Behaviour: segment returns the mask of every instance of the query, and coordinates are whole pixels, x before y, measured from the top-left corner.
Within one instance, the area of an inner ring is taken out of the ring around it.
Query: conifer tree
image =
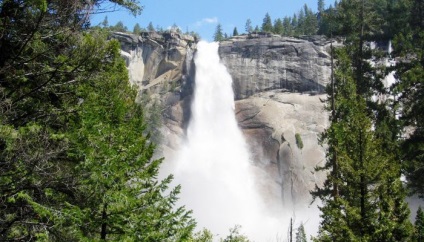
[[[400,179],[400,168],[391,153],[383,152],[381,142],[372,129],[372,121],[367,114],[367,107],[365,98],[357,94],[355,75],[351,68],[352,63],[346,50],[340,48],[337,52],[338,67],[335,73],[335,79],[334,90],[336,94],[334,102],[335,112],[331,117],[332,123],[323,136],[329,147],[327,155],[329,161],[323,169],[331,170],[323,188],[317,188],[312,195],[320,197],[323,202],[321,209],[323,219],[320,226],[320,231],[316,241],[354,241],[359,240],[382,241],[399,241],[407,239],[410,235],[411,227],[408,217],[410,212],[404,200],[405,196]],[[334,152],[338,152],[336,160],[332,160]],[[334,171],[334,161],[337,165]]]
[[[252,23],[250,19],[247,19],[245,25],[245,29],[246,33],[252,32],[253,30]]]
[[[170,176],[161,181],[156,181],[162,159],[156,160],[152,159],[155,146],[150,140],[148,136],[141,106],[135,103],[136,91],[130,87],[125,64],[119,57],[119,46],[117,42],[110,42],[105,54],[115,61],[102,65],[99,75],[93,76],[94,80],[81,87],[78,93],[84,100],[78,110],[78,116],[81,120],[70,135],[70,140],[76,141],[71,147],[70,154],[77,159],[82,161],[76,170],[80,185],[78,191],[78,209],[74,211],[78,218],[86,226],[73,229],[80,232],[83,239],[106,239],[115,241],[142,240],[162,241],[167,240],[178,240],[189,237],[194,224],[190,217],[190,213],[181,208],[174,207],[180,187],[169,190]]]
[[[234,27],[233,32],[233,36],[238,36],[239,34],[237,28],[238,27]]]
[[[424,170],[424,101],[423,93],[424,91],[423,85],[424,75],[424,42],[423,38],[424,34],[424,5],[423,1],[417,0],[413,0],[409,9],[408,22],[409,28],[402,28],[401,32],[397,34],[393,42],[395,56],[399,61],[396,66],[397,76],[399,80],[395,89],[399,95],[399,100],[402,105],[402,119],[404,122],[403,126],[413,130],[411,134],[402,144],[402,158],[405,162],[406,177],[408,182],[408,186],[412,193],[418,194],[420,197],[424,197],[424,178],[423,174]]]
[[[282,20],[279,18],[275,20],[274,24],[274,28],[273,33],[277,34],[282,35],[284,31],[284,28]]]
[[[409,239],[411,232],[411,225],[408,220],[409,210],[404,200],[405,193],[400,180],[400,167],[396,150],[386,148],[396,146],[396,135],[389,135],[393,141],[388,141],[382,136],[381,127],[388,124],[379,122],[370,110],[375,108],[370,98],[372,93],[381,90],[375,88],[380,79],[372,74],[376,72],[369,64],[368,59],[371,55],[371,50],[366,48],[365,40],[370,39],[377,31],[378,19],[369,19],[376,16],[372,9],[373,1],[360,1],[348,0],[340,2],[337,12],[337,22],[341,23],[341,30],[346,38],[345,47],[337,51],[337,62],[334,81],[328,89],[329,99],[328,107],[331,112],[331,125],[323,135],[323,140],[328,144],[327,157],[328,161],[322,169],[331,171],[323,188],[317,188],[313,194],[323,199],[322,218],[319,234],[315,241],[401,241]],[[383,114],[385,106],[381,105],[378,115]],[[397,132],[394,128],[393,134]]]
[[[281,35],[288,36],[292,36],[292,31],[291,18],[286,16],[283,21],[283,34]]]
[[[269,14],[270,13],[266,13],[265,17],[264,17],[261,29],[264,32],[272,32],[273,30],[273,26],[271,18]]]
[[[134,103],[135,93],[129,86],[125,64],[120,55],[118,41],[107,41],[107,31],[96,28],[86,31],[92,6],[104,1],[37,1],[0,1],[0,19],[3,33],[0,38],[0,141],[0,241],[97,241],[103,238],[127,241],[149,241],[184,240],[194,225],[184,208],[173,208],[179,188],[167,190],[170,177],[161,182],[156,179],[160,160],[151,159],[154,147],[147,134],[143,132],[145,125],[141,108]],[[112,1],[136,13],[142,9],[134,1]]]
[[[318,13],[322,14],[324,12],[325,6],[325,1],[323,0],[318,0]]]
[[[415,218],[415,226],[414,241],[417,242],[423,242],[424,240],[424,213],[421,207],[419,207]]]
[[[213,38],[214,36],[214,41],[220,41],[224,40],[224,36],[222,28],[222,25],[220,24],[217,25]]]
[[[134,34],[139,35],[142,31],[142,29],[138,23],[137,22],[134,26],[133,31]]]
[[[294,241],[299,242],[307,242],[307,239],[304,226],[302,222],[297,229],[296,236],[296,240]]]
[[[154,32],[155,30],[154,26],[153,26],[152,22],[149,22],[148,27],[147,25],[147,30],[150,32]]]

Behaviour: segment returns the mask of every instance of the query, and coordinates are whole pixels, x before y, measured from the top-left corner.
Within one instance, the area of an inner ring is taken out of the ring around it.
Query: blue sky
[[[218,22],[222,25],[224,32],[232,34],[234,27],[237,27],[239,33],[244,32],[246,20],[250,17],[253,27],[257,25],[261,26],[265,14],[269,13],[273,21],[277,18],[282,18],[287,15],[291,16],[293,13],[297,13],[305,3],[315,12],[317,8],[317,0],[266,0],[262,1],[254,0],[215,0],[211,1],[207,0],[141,0],[140,2],[144,7],[142,14],[135,17],[127,11],[123,9],[117,9],[117,11],[101,14],[94,14],[91,19],[92,25],[96,25],[103,21],[107,14],[109,25],[115,25],[118,21],[122,21],[131,31],[136,23],[139,23],[141,27],[147,27],[150,21],[155,27],[158,26],[167,29],[175,23],[185,32],[187,29],[199,33],[202,38],[211,42]],[[111,10],[117,8],[112,4],[101,6]],[[334,2],[326,1],[326,5]]]

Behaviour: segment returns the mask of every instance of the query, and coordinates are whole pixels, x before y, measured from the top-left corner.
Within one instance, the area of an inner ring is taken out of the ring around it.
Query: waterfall
[[[241,225],[241,232],[255,241],[275,241],[287,232],[287,224],[283,225],[281,220],[290,220],[281,214],[271,210],[265,203],[255,187],[258,182],[255,177],[258,170],[251,162],[248,148],[236,120],[234,110],[234,96],[231,77],[220,60],[218,53],[218,43],[198,42],[195,59],[196,71],[194,97],[191,109],[191,119],[187,128],[187,137],[172,164],[171,172],[175,175],[175,183],[183,185],[179,201],[193,211],[193,215],[198,223],[197,229],[207,228],[214,234],[222,237],[229,234],[228,230],[236,225]]]

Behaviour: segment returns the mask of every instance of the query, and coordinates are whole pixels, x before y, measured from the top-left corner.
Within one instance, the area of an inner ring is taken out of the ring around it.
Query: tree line
[[[108,17],[106,15],[104,19],[98,26],[95,27],[99,27],[101,28],[109,30],[107,31],[118,32],[131,33],[136,35],[140,35],[143,32],[149,32],[164,33],[166,30],[162,27],[158,25],[155,27],[152,22],[148,22],[150,23],[145,27],[143,27],[138,23],[136,23],[131,32],[125,24],[121,21],[119,21],[114,25],[109,25]],[[182,29],[175,23],[168,29],[168,30],[179,33],[183,33]],[[201,39],[198,33],[194,31],[190,31],[187,29],[183,34],[190,35],[197,38],[197,39]]]

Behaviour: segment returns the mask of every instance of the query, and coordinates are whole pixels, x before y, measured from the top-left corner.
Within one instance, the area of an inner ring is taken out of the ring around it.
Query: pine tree
[[[237,28],[238,27],[234,27],[233,32],[233,36],[238,36],[239,34]]]
[[[303,22],[303,34],[308,35],[315,35],[317,31],[318,27],[318,21],[316,15],[312,12],[311,8],[310,10],[306,4],[304,6],[304,14],[305,16]]]
[[[299,27],[298,23],[298,19],[296,14],[294,14],[291,20],[292,35],[294,36],[298,35],[298,27]]]
[[[419,207],[417,211],[416,217],[415,220],[415,226],[414,241],[419,242],[423,242],[424,240],[424,213],[421,207]]]
[[[294,241],[299,242],[307,242],[307,239],[304,226],[302,222],[297,229],[296,236],[296,240]]]
[[[286,36],[292,36],[293,33],[292,32],[291,18],[289,17],[285,17],[283,21],[283,35]]]
[[[133,31],[134,34],[139,35],[142,31],[142,29],[138,23],[137,22],[134,26]]]
[[[411,231],[411,226],[408,220],[409,210],[404,200],[406,194],[400,181],[400,166],[397,146],[399,129],[394,119],[394,115],[387,103],[371,103],[371,94],[383,90],[378,86],[382,78],[375,75],[378,71],[370,65],[371,50],[365,47],[365,40],[379,37],[381,20],[376,10],[377,1],[350,1],[341,1],[336,11],[329,10],[324,17],[330,33],[343,34],[346,38],[345,49],[337,51],[338,66],[335,76],[335,84],[328,88],[329,100],[328,108],[331,113],[331,127],[322,135],[329,147],[327,153],[328,162],[323,169],[329,170],[330,174],[323,188],[317,188],[314,195],[319,197],[326,203],[321,209],[323,219],[317,241],[339,241],[344,238],[349,241],[356,240],[387,241],[403,241],[409,238]],[[369,175],[382,164],[385,164],[386,170],[375,175]],[[343,98],[350,101],[344,102]]]
[[[406,177],[408,182],[408,186],[412,193],[418,194],[420,197],[424,197],[424,178],[422,175],[424,171],[424,99],[423,95],[424,65],[424,41],[422,36],[424,36],[424,5],[423,1],[415,0],[411,2],[408,21],[410,28],[403,28],[396,36],[393,42],[394,50],[394,54],[400,61],[396,66],[397,76],[399,80],[396,87],[399,95],[399,100],[402,104],[402,119],[404,122],[403,126],[413,130],[412,134],[402,143],[402,160],[405,160]]]
[[[261,31],[266,32],[271,32],[273,31],[273,27],[271,18],[269,14],[267,12],[265,16],[266,17],[264,17],[261,29]]]
[[[253,31],[252,23],[250,19],[247,19],[245,25],[245,29],[246,33],[249,33]]]
[[[382,141],[376,135],[372,128],[372,121],[367,112],[366,98],[358,94],[357,87],[358,83],[355,79],[356,75],[352,69],[352,62],[347,50],[343,48],[337,51],[338,66],[335,73],[335,82],[333,87],[329,87],[329,100],[333,100],[330,93],[335,92],[334,103],[327,106],[331,107],[334,105],[335,112],[331,114],[332,123],[323,135],[323,138],[329,146],[327,154],[328,161],[323,169],[331,171],[328,176],[323,188],[317,188],[312,194],[323,201],[322,212],[322,220],[318,237],[315,241],[354,241],[359,240],[382,241],[401,241],[406,239],[410,236],[411,226],[409,220],[409,210],[404,200],[405,194],[400,179],[400,168],[392,153],[383,151]],[[338,154],[334,161],[334,154]]]
[[[152,23],[153,22],[149,22],[148,27],[147,25],[147,30],[150,32],[155,32],[155,29]]]
[[[103,19],[101,26],[102,24],[103,28],[105,28],[109,27],[108,20],[108,18],[109,17],[105,16],[104,21]]]
[[[274,24],[274,28],[273,33],[281,35],[284,33],[284,28],[282,20],[279,18],[275,20]]]
[[[81,184],[78,191],[78,207],[76,211],[77,217],[85,226],[74,230],[81,230],[82,237],[86,239],[105,239],[117,241],[151,240],[155,241],[176,240],[190,237],[194,224],[185,208],[174,208],[180,186],[168,191],[172,176],[169,176],[162,181],[156,180],[162,159],[156,160],[152,159],[155,147],[146,133],[146,124],[144,120],[142,107],[135,103],[136,91],[129,86],[125,63],[119,57],[119,46],[117,42],[110,42],[106,54],[112,61],[101,66],[102,70],[99,75],[92,77],[93,81],[82,87],[77,95],[85,99],[78,110],[78,116],[81,120],[69,137],[76,142],[72,146],[71,155],[82,161],[77,169],[78,179]]]
[[[0,21],[3,27],[0,37],[0,107],[0,118],[0,241],[97,241],[102,238],[131,241],[145,241],[184,240],[191,232],[193,222],[185,209],[173,207],[179,188],[167,190],[170,178],[160,181],[156,179],[158,168],[161,160],[151,160],[154,147],[144,130],[145,124],[141,107],[134,103],[135,91],[129,87],[126,67],[119,53],[120,49],[117,41],[107,41],[108,32],[97,27],[85,32],[88,24],[86,16],[91,13],[92,4],[97,5],[103,1],[40,1],[0,1]],[[133,14],[142,9],[131,1],[111,1],[129,9]]]
[[[115,25],[111,27],[112,32],[113,31],[122,32],[127,32],[128,30],[126,26],[124,25],[122,21],[118,21]]]
[[[318,13],[322,14],[324,12],[325,8],[325,1],[323,0],[318,0],[318,6],[317,10],[318,8]]]
[[[222,25],[220,24],[219,23],[216,27],[216,28],[213,38],[214,36],[214,41],[218,41],[217,42],[224,40],[224,36],[222,28]]]
[[[87,43],[84,36],[89,34],[83,32],[89,24],[86,15],[92,13],[92,4],[97,5],[100,1],[91,1],[90,4],[82,1],[42,1],[1,1],[0,6],[0,21],[3,25],[0,40],[0,107],[7,107],[0,109],[0,186],[0,241],[75,241],[72,232],[67,230],[65,224],[78,223],[67,209],[75,205],[78,182],[75,175],[75,169],[80,163],[68,154],[71,142],[68,138],[70,123],[79,122],[76,112],[82,99],[76,95],[81,83],[88,81],[90,76],[98,74],[98,67],[110,60],[99,54],[104,46],[98,45],[94,42]],[[135,13],[142,9],[127,2],[118,4]]]

